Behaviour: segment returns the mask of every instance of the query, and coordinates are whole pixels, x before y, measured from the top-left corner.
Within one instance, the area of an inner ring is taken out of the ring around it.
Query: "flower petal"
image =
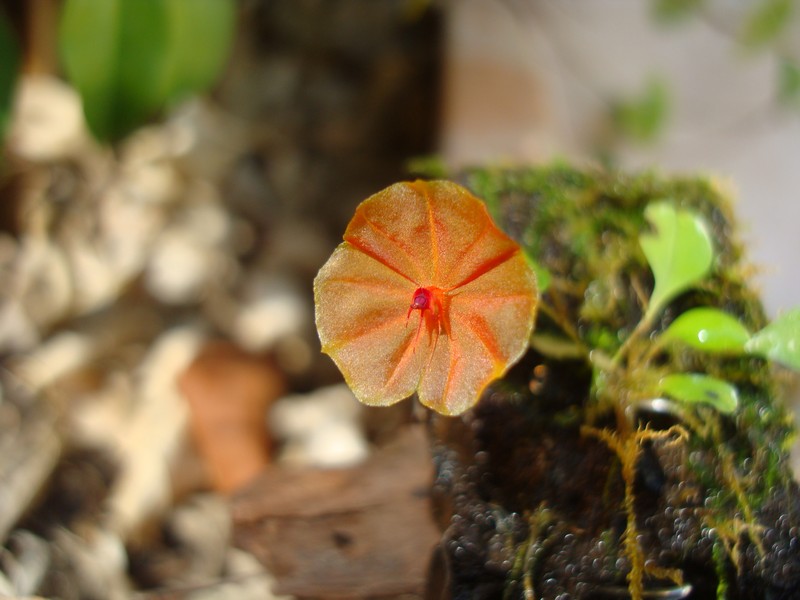
[[[434,284],[444,289],[458,287],[474,279],[519,251],[519,246],[497,227],[492,220],[484,203],[457,184],[445,181],[434,181],[429,183],[417,182],[423,185],[430,209],[437,250]]]
[[[461,186],[447,181],[417,182],[395,184],[365,200],[358,208],[344,235],[345,240],[390,268],[421,285],[435,285],[445,289],[461,285],[518,251],[518,245],[495,226],[484,204]]]
[[[432,235],[429,206],[426,196],[414,184],[397,183],[375,194],[360,204],[345,232],[344,239],[352,245],[406,278],[419,284],[430,285],[433,275],[433,262],[435,242]]]
[[[444,414],[457,415],[474,405],[489,382],[503,375],[525,350],[533,327],[536,298],[536,280],[519,247],[495,226],[483,203],[459,185],[442,181],[395,184],[365,200],[356,211],[340,245],[315,279],[316,320],[323,350],[333,358],[358,399],[369,405],[388,405],[417,392],[422,403]],[[424,289],[426,301],[418,303],[413,298],[419,287]]]
[[[482,353],[474,354],[469,351],[470,344],[477,344],[475,337],[469,332],[460,331],[458,338],[440,335],[430,360],[426,363],[424,373],[418,389],[418,398],[422,404],[443,415],[459,415],[474,405],[485,387],[494,377],[495,369],[490,358]]]
[[[474,329],[479,326],[483,331],[481,339],[487,340],[484,346],[487,352],[492,351],[499,362],[513,363],[526,351],[534,324],[537,296],[535,276],[521,253],[516,254],[466,285],[453,290],[450,305],[452,322],[469,324]]]
[[[408,304],[415,288],[413,284],[384,265],[345,242],[338,247],[319,273],[314,284],[317,328],[324,352],[330,355],[341,371],[357,398],[365,404],[376,405],[389,405],[413,394],[418,384],[422,366],[428,354],[425,345],[417,352],[417,321],[407,318]]]
[[[536,286],[533,274],[522,254],[518,253],[457,291],[451,298],[449,305],[450,335],[440,335],[430,360],[426,365],[418,393],[423,404],[443,414],[457,415],[472,407],[490,382],[502,376],[515,361],[525,352],[534,323],[536,299]]]

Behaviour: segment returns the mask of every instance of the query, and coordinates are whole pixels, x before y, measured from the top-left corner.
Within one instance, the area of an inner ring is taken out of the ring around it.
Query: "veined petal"
[[[385,325],[386,321],[406,316],[408,300],[414,289],[414,285],[390,269],[345,242],[339,246],[315,278],[314,286],[317,330],[324,350]]]
[[[486,343],[482,344],[485,351],[494,353],[498,361],[508,364],[515,362],[528,347],[529,336],[533,329],[537,300],[535,275],[520,252],[465,285],[451,292],[450,313],[452,321],[470,326]]]
[[[430,205],[431,219],[437,246],[440,250],[437,257],[436,274],[432,283],[443,289],[449,289],[466,284],[518,252],[520,247],[504,233],[495,226],[483,202],[458,185],[447,181],[435,181],[426,184],[426,196]]]
[[[427,362],[430,353],[428,344],[421,334],[417,338],[417,327],[415,322],[402,317],[387,323],[382,329],[377,329],[327,351],[342,372],[353,393],[362,403],[373,406],[385,406],[393,404],[410,396],[417,390],[423,365]]]
[[[419,400],[424,405],[444,415],[458,415],[472,407],[477,401],[486,385],[502,373],[502,368],[486,352],[474,352],[473,349],[480,346],[480,341],[473,331],[454,322],[451,335],[440,335],[434,347],[434,351],[425,365],[418,391]]]
[[[387,405],[412,395],[418,385],[425,346],[418,353],[415,349],[417,327],[416,320],[407,318],[408,304],[415,288],[413,284],[384,265],[345,242],[339,246],[317,276],[314,283],[317,328],[324,352],[330,355],[344,375],[347,382],[360,401],[373,405]]]
[[[531,271],[520,253],[461,288],[449,301],[450,335],[440,335],[433,354],[425,369],[418,393],[421,403],[443,414],[457,415],[472,407],[490,382],[504,375],[508,369],[526,350],[535,315],[536,293],[535,280]]]
[[[375,194],[360,204],[345,232],[344,239],[353,246],[410,280],[422,284],[430,284],[434,276],[435,260],[438,250],[436,239],[432,233],[430,207],[425,193],[413,184],[397,183]]]

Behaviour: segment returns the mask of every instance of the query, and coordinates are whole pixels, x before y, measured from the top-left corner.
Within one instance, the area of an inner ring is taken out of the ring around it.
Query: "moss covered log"
[[[508,598],[675,597],[708,598],[800,598],[800,496],[787,459],[794,432],[783,401],[789,374],[760,356],[706,352],[658,344],[660,334],[680,315],[695,307],[715,307],[735,317],[751,332],[766,326],[763,308],[749,281],[750,274],[727,195],[712,179],[670,178],[651,173],[629,175],[555,165],[541,168],[486,168],[465,170],[455,178],[485,200],[498,223],[523,246],[538,269],[543,292],[531,352],[502,380],[492,386],[476,409],[460,420],[435,418],[431,426],[437,472],[434,493],[437,515],[445,533],[433,567],[431,597]],[[699,216],[708,227],[714,247],[714,264],[707,278],[671,299],[655,317],[642,325],[655,281],[639,240],[651,227],[644,214],[649,205],[665,202]],[[710,403],[682,403],[659,394],[653,383],[666,373],[702,372],[731,385],[738,393],[738,405],[727,414]]]

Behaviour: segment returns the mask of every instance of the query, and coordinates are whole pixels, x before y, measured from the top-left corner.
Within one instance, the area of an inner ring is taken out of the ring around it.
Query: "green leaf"
[[[648,205],[645,211],[645,217],[655,226],[656,232],[642,234],[639,241],[654,275],[655,285],[645,317],[649,319],[659,312],[669,301],[707,276],[713,263],[713,249],[710,235],[704,220],[699,216],[686,210],[676,210],[672,202],[664,201]]]
[[[776,319],[759,332],[755,333],[745,346],[745,351],[751,354],[758,355],[780,363],[800,372],[800,308],[795,308]]]
[[[790,21],[794,0],[762,0],[756,4],[755,8],[745,23],[742,35],[743,42],[748,46],[755,48],[762,46],[776,39],[784,30]]]
[[[224,62],[231,39],[235,14],[232,0],[65,0],[60,25],[59,37],[65,72],[82,97],[87,123],[97,138],[104,140],[117,140],[138,127],[177,96],[199,90],[212,82]]]
[[[62,58],[67,75],[82,97],[84,112],[90,129],[101,140],[111,140],[120,138],[138,126],[156,110],[163,99],[162,82],[166,55],[168,51],[168,33],[165,2],[154,0],[142,1],[118,0],[66,0],[61,17],[59,34]]]
[[[657,78],[651,78],[640,96],[616,104],[612,115],[614,122],[621,132],[639,142],[652,142],[662,133],[665,127],[669,110],[669,92],[665,83]]]
[[[165,69],[165,95],[169,101],[179,99],[183,96],[201,91],[213,84],[227,60],[235,28],[236,11],[234,3],[229,0],[167,0],[167,6],[170,29],[170,49],[169,62]]]
[[[663,377],[660,381],[660,390],[677,401],[694,404],[699,403],[709,404],[722,413],[729,414],[735,411],[738,405],[738,393],[735,387],[725,381],[706,375],[694,373],[686,374],[673,374]]]
[[[0,9],[0,142],[3,137],[9,122],[12,108],[13,97],[20,61],[20,51],[18,41],[4,12]]]
[[[745,345],[750,339],[750,333],[739,320],[720,310],[708,307],[703,307],[690,310],[680,315],[667,329],[661,336],[661,342],[678,341],[698,349],[709,352],[740,354],[744,352]]]

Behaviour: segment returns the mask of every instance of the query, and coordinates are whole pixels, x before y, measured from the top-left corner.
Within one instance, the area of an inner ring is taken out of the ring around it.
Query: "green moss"
[[[652,172],[630,175],[613,172],[581,170],[559,163],[548,167],[512,169],[488,168],[468,170],[463,177],[478,196],[484,198],[500,225],[525,246],[525,250],[555,277],[554,290],[543,299],[557,314],[568,319],[588,347],[613,352],[641,318],[641,296],[652,292],[652,277],[638,243],[638,237],[647,227],[642,211],[649,203],[666,198],[703,216],[709,225],[716,245],[716,270],[701,288],[682,295],[664,312],[662,325],[692,306],[717,306],[735,315],[752,331],[766,325],[762,306],[742,275],[745,269],[728,199],[708,178],[667,178]],[[743,408],[738,418],[750,437],[775,436],[778,447],[783,447],[782,438],[791,433],[785,426],[785,412],[770,402],[776,391],[768,364],[758,359],[722,359],[696,353],[692,357],[676,356],[676,363],[700,363],[738,385],[750,384],[743,395]],[[679,370],[686,370],[687,364],[676,364]]]
[[[605,438],[612,447],[623,448],[634,435],[624,423],[626,410],[652,389],[652,380],[661,374],[675,372],[701,372],[731,383],[738,389],[740,406],[730,417],[703,405],[681,407],[681,420],[689,434],[685,443],[690,484],[702,490],[704,507],[709,508],[706,526],[715,528],[714,563],[719,574],[726,572],[719,548],[732,548],[744,528],[754,537],[760,512],[774,497],[776,486],[785,488],[792,479],[787,450],[794,435],[790,417],[779,400],[782,388],[770,364],[760,358],[717,356],[693,350],[672,353],[654,348],[652,340],[682,312],[697,306],[717,307],[736,317],[752,332],[767,324],[762,305],[748,284],[742,247],[737,236],[729,199],[715,182],[707,178],[670,178],[651,172],[629,175],[616,172],[581,170],[560,163],[540,168],[482,168],[466,170],[460,177],[486,203],[497,221],[553,279],[542,299],[537,334],[557,348],[559,339],[586,350],[584,358],[596,368],[594,382],[583,402],[585,424],[616,423],[616,433]],[[714,241],[715,265],[713,273],[699,285],[673,299],[645,331],[637,330],[654,285],[653,276],[639,244],[639,235],[649,227],[643,213],[650,203],[665,200],[703,217]],[[632,499],[628,499],[629,519],[633,519]],[[631,345],[624,345],[634,333],[639,334]],[[633,490],[633,482],[626,479],[626,489]],[[641,586],[641,577],[630,586]]]

